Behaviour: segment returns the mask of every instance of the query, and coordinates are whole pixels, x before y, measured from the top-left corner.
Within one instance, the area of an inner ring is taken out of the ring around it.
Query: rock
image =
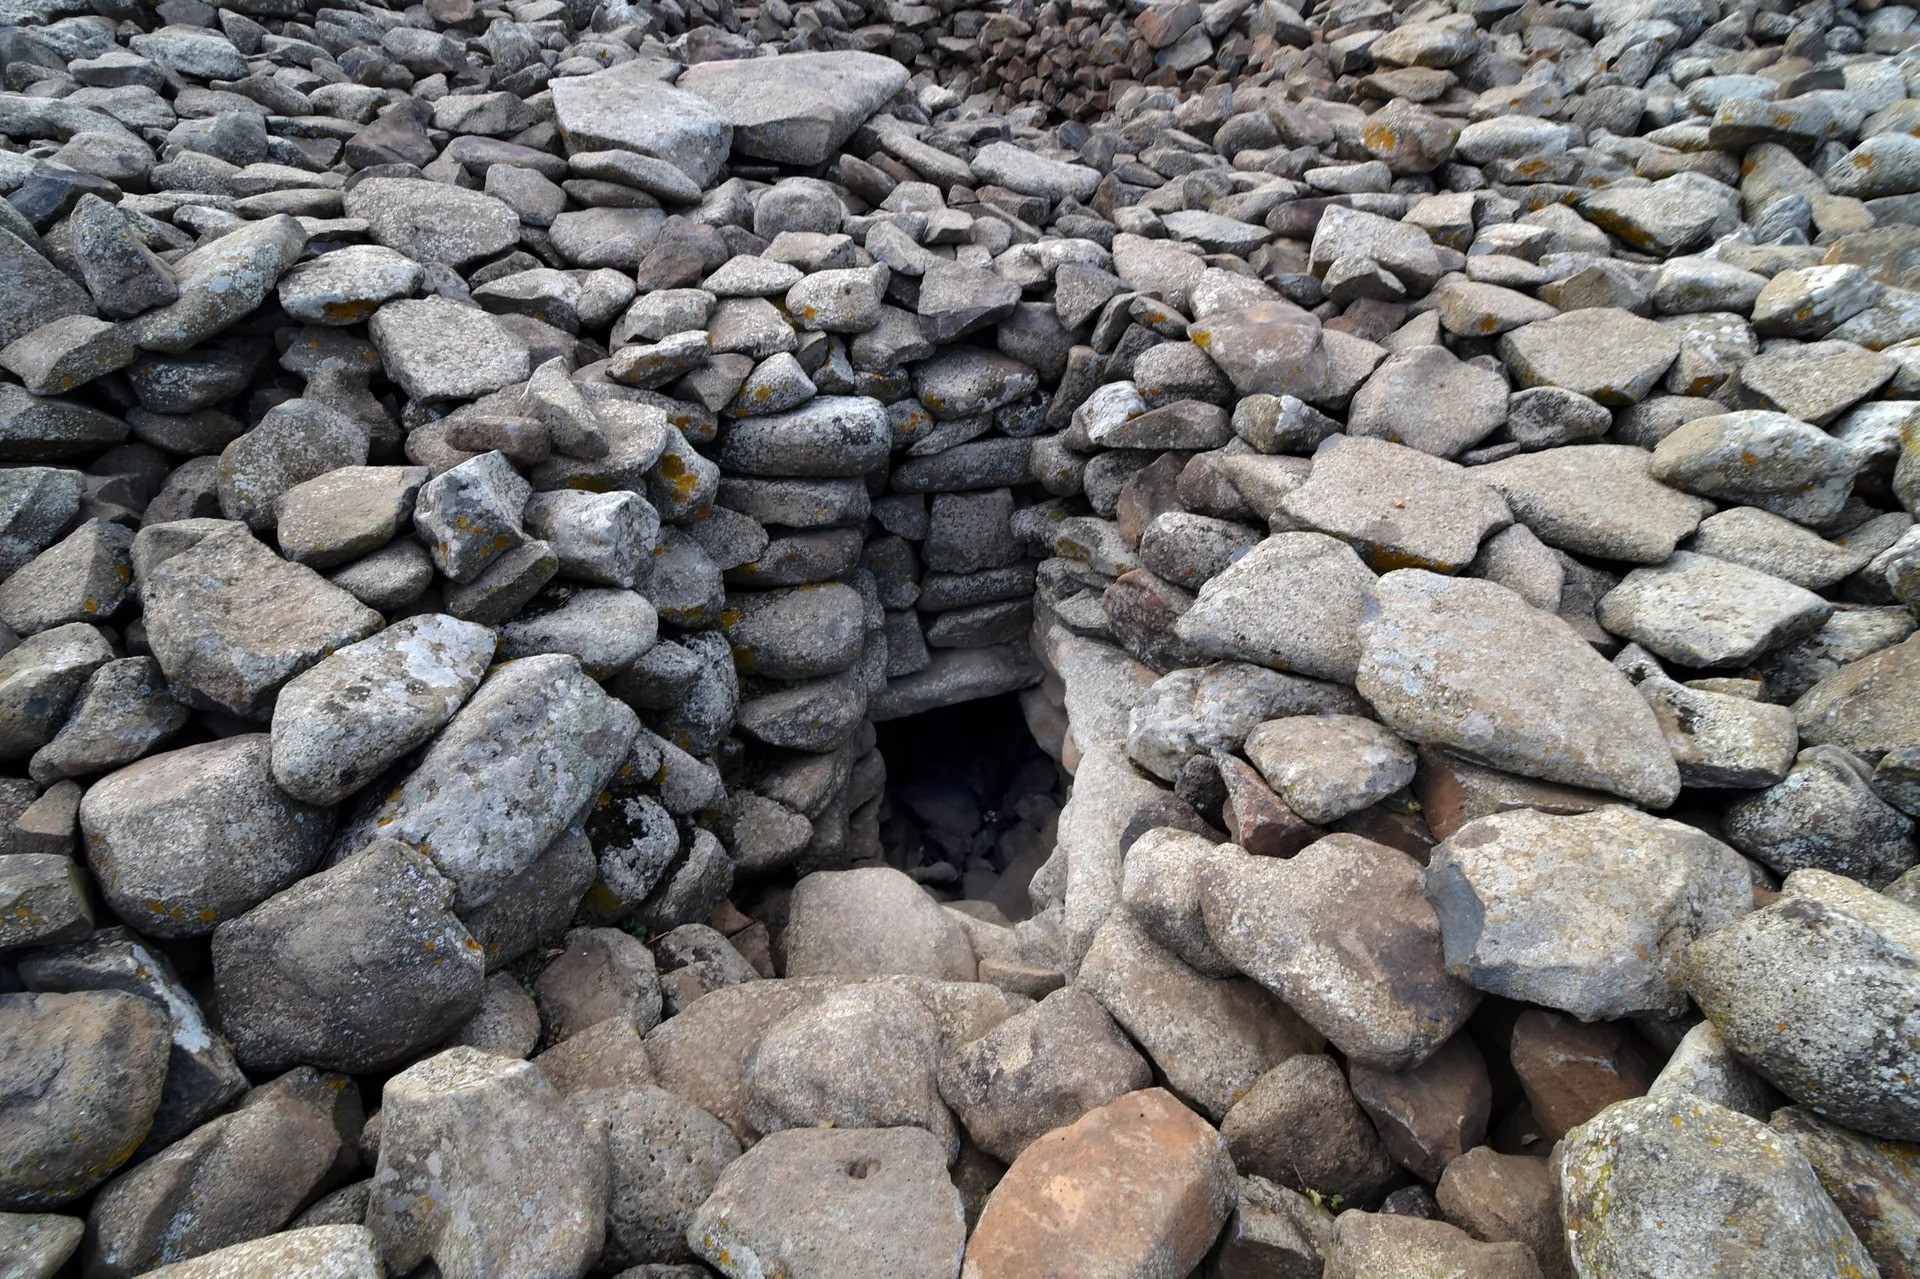
[[[1914,697],[1914,672],[1920,668],[1920,640],[1908,639],[1839,666],[1802,695],[1793,708],[1803,741],[1810,743],[1839,745],[1870,760],[1915,740],[1915,728],[1920,725],[1920,704]]]
[[[418,766],[397,787],[343,830],[335,848],[344,854],[366,849],[377,839],[392,839],[425,851],[456,889],[456,908],[464,913],[489,902],[517,875],[528,868],[585,809],[624,760],[638,730],[637,718],[586,676],[572,657],[549,655],[522,659],[499,668],[460,710],[427,749]]]
[[[1769,1126],[1786,1137],[1812,1167],[1823,1189],[1833,1201],[1885,1276],[1911,1275],[1920,1238],[1920,1187],[1916,1187],[1912,1171],[1918,1151],[1911,1144],[1882,1141],[1863,1136],[1823,1119],[1806,1107],[1788,1106],[1773,1113]]]
[[[1566,388],[1609,406],[1634,405],[1647,397],[1680,353],[1680,342],[1667,328],[1613,306],[1575,310],[1513,330],[1499,338],[1500,353],[1514,376],[1524,387],[1551,386]]]
[[[397,300],[383,305],[369,323],[369,333],[388,375],[416,400],[470,399],[526,379],[531,361],[526,344],[487,313],[437,297]]]
[[[1099,185],[1099,173],[1092,169],[1046,157],[1014,144],[996,141],[980,148],[970,160],[972,170],[988,181],[1024,195],[1034,196],[1057,203],[1065,199],[1087,200]]]
[[[246,718],[265,718],[282,684],[333,650],[368,636],[381,622],[381,616],[305,567],[287,563],[235,524],[219,530],[140,574],[146,624],[153,652],[177,693],[191,705],[222,710]]]
[[[718,460],[727,471],[747,475],[810,476],[855,476],[870,470],[885,460],[892,443],[892,431],[882,404],[865,397],[823,396],[790,413],[744,419],[730,427],[722,444]]]
[[[438,1042],[480,1008],[484,982],[484,949],[451,913],[452,887],[422,854],[385,841],[287,889],[215,931],[214,974],[224,1028],[243,1063],[256,1070],[274,1070],[300,1061],[353,1072],[371,1071]]]
[[[941,1098],[935,1080],[937,1024],[924,1003],[902,987],[874,984],[829,991],[817,1002],[794,1011],[768,1028],[748,1059],[742,1079],[747,1095],[745,1118],[755,1131],[769,1134],[789,1129],[827,1126],[846,1129],[920,1127],[940,1140],[948,1162],[959,1153],[957,1129]]]
[[[1541,1158],[1498,1154],[1490,1147],[1478,1146],[1451,1161],[1440,1178],[1435,1195],[1442,1214],[1452,1224],[1487,1242],[1515,1242],[1527,1245],[1547,1276],[1566,1276],[1572,1273],[1549,1161]]]
[[[1360,622],[1361,657],[1356,684],[1387,725],[1409,741],[1450,746],[1523,776],[1606,790],[1658,808],[1672,802],[1679,790],[1678,770],[1649,708],[1620,674],[1599,657],[1562,621],[1529,607],[1518,595],[1494,584],[1407,570],[1385,575],[1375,586],[1376,610]]]
[[[1329,835],[1284,862],[1248,856],[1210,866],[1200,889],[1207,930],[1220,954],[1281,998],[1353,1060],[1393,1071],[1425,1060],[1465,1021],[1478,996],[1441,970],[1440,929],[1419,885],[1419,864],[1404,853],[1353,835]]]
[[[359,1096],[351,1080],[302,1067],[250,1091],[235,1111],[215,1118],[105,1186],[91,1208],[85,1265],[101,1275],[132,1275],[213,1252],[283,1227],[301,1206],[357,1166],[355,1151],[363,1120]]]
[[[1799,522],[1820,525],[1833,520],[1848,497],[1859,461],[1839,439],[1782,413],[1754,410],[1695,418],[1661,440],[1653,453],[1651,471],[1655,478],[1684,491],[1746,503]]]
[[[1472,472],[1499,492],[1517,519],[1549,546],[1577,554],[1641,564],[1662,564],[1712,509],[1711,503],[1679,494],[1654,479],[1650,472],[1651,455],[1640,449],[1618,445],[1595,444],[1541,450],[1493,462]]]
[[[1596,616],[1608,630],[1639,642],[1659,655],[1689,667],[1737,666],[1817,631],[1832,613],[1832,606],[1814,594],[1781,579],[1725,561],[1680,550],[1659,566],[1637,568],[1600,601]]]
[[[1308,481],[1280,497],[1279,506],[1290,519],[1350,542],[1377,573],[1410,566],[1454,571],[1471,562],[1483,538],[1513,521],[1504,501],[1467,471],[1447,461],[1383,441],[1336,436],[1319,446]]]
[[[1885,887],[1920,859],[1910,819],[1873,793],[1871,775],[1863,761],[1834,745],[1810,747],[1799,755],[1784,779],[1761,792],[1741,798],[1727,808],[1724,823],[1726,836],[1738,849],[1782,874],[1809,867],[1845,874],[1875,887]]]
[[[54,1207],[76,1200],[106,1179],[143,1142],[161,1100],[169,1050],[169,1021],[162,1007],[143,998],[114,991],[90,991],[67,994],[0,994],[0,1084],[17,1100],[0,1113],[0,1206],[15,1212]]]
[[[345,195],[345,215],[366,220],[372,240],[421,264],[441,263],[458,268],[511,247],[518,240],[519,220],[504,202],[481,192],[408,178],[371,177],[354,185]]]
[[[1071,1255],[1104,1274],[1185,1275],[1203,1260],[1233,1205],[1234,1171],[1221,1136],[1162,1090],[1151,1089],[1126,1095],[1029,1145],[993,1190],[966,1250],[962,1279],[985,1279],[1029,1273],[1034,1257]],[[1070,1203],[1082,1206],[1078,1212],[1061,1210]]]
[[[732,146],[742,154],[800,167],[825,163],[852,133],[906,84],[906,70],[893,60],[869,53],[837,51],[820,53],[789,53],[743,62],[703,62],[682,73],[677,86],[709,102],[732,129]]]
[[[379,1160],[370,1189],[366,1221],[388,1270],[408,1271],[429,1258],[448,1279],[470,1279],[493,1274],[580,1275],[591,1266],[602,1250],[610,1201],[608,1139],[561,1098],[533,1065],[459,1046],[419,1062],[389,1079],[384,1089]],[[501,1159],[498,1144],[503,1133],[514,1133],[514,1158]]]
[[[1356,554],[1338,538],[1317,533],[1285,532],[1271,535],[1201,586],[1195,603],[1175,624],[1176,635],[1206,655],[1241,660],[1319,678],[1351,681],[1359,652],[1350,632],[1360,618],[1374,578]]]
[[[1836,544],[1791,521],[1750,506],[1735,506],[1705,519],[1687,547],[1691,551],[1724,559],[1782,578],[1812,591],[1824,590],[1863,567],[1870,558],[1863,549]]]
[[[185,353],[205,339],[228,328],[259,307],[307,245],[308,233],[295,218],[283,214],[247,223],[175,260],[171,265],[178,285],[179,299],[131,322],[136,343],[145,350],[171,354]]]
[[[1264,722],[1246,739],[1245,752],[1287,806],[1308,821],[1326,826],[1397,792],[1413,780],[1416,762],[1413,750],[1376,721],[1346,714],[1292,717]]]
[[[669,162],[702,189],[712,184],[733,140],[731,124],[702,97],[667,84],[657,76],[657,65],[639,59],[592,75],[557,79],[553,86],[555,119],[570,153],[631,151]]]
[[[237,1244],[206,1255],[148,1272],[169,1279],[244,1279],[251,1275],[272,1274],[283,1279],[378,1279],[383,1270],[373,1237],[366,1227],[356,1224],[333,1224],[296,1229]]]
[[[88,790],[79,808],[88,861],[115,912],[146,935],[169,939],[207,935],[222,921],[234,919],[311,871],[322,854],[332,825],[330,812],[286,796],[272,783],[266,734],[246,734],[151,756],[105,778]]]
[[[847,1275],[856,1276],[951,1274],[958,1265],[966,1236],[960,1196],[947,1178],[940,1142],[919,1129],[798,1129],[771,1135],[729,1165],[686,1229],[687,1241],[697,1255],[729,1274]]]
[[[59,733],[74,703],[93,674],[113,660],[113,649],[96,627],[78,622],[45,630],[0,655],[0,737],[0,758],[26,758],[48,744]]]
[[[1913,1068],[1909,1026],[1920,1012],[1915,993],[1915,947],[1920,914],[1838,875],[1819,870],[1800,870],[1786,878],[1782,898],[1694,945],[1688,959],[1688,990],[1733,1051],[1785,1094],[1848,1126],[1876,1136],[1911,1141],[1920,1133],[1920,1119],[1899,1077]]]
[[[0,228],[0,307],[0,345],[9,345],[32,333],[37,327],[64,316],[93,314],[95,307],[86,289],[30,245],[6,229]]]
[[[549,1040],[556,1043],[617,1016],[643,1033],[659,1023],[663,1003],[654,957],[643,943],[617,928],[572,928],[564,937],[564,950],[552,958],[534,982],[533,990]]]
[[[1093,1110],[1150,1083],[1150,1069],[1098,1002],[1076,986],[1055,991],[1030,1009],[1012,1017],[939,1063],[940,1096],[955,1110],[974,1146],[1009,1164],[1034,1141]]]
[[[1656,1077],[1637,1039],[1624,1023],[1582,1023],[1556,1013],[1530,1009],[1515,1019],[1509,1053],[1530,1108],[1531,1129],[1552,1142],[1616,1102],[1646,1094]]]
[[[1769,1116],[1780,1102],[1779,1094],[1733,1055],[1712,1023],[1704,1020],[1688,1030],[1647,1092],[1651,1095],[1684,1093],[1762,1120]]]
[[[278,296],[283,308],[296,319],[319,324],[342,326],[366,321],[385,303],[412,296],[426,276],[421,262],[403,252],[383,245],[353,245],[339,248],[290,269],[278,283]]]
[[[92,519],[0,583],[0,621],[19,633],[28,635],[62,625],[115,616],[122,611],[132,575],[129,555],[133,534],[122,526]]]
[[[1336,1061],[1321,1054],[1302,1054],[1289,1058],[1265,1074],[1237,1101],[1221,1122],[1221,1135],[1238,1171],[1335,1202],[1376,1203],[1396,1171],[1394,1162],[1356,1102]]]
[[[725,1168],[740,1156],[741,1147],[728,1130],[711,1116],[658,1087],[644,1084],[630,1087],[600,1087],[574,1093],[570,1100],[589,1121],[605,1129],[611,1171],[606,1250],[600,1261],[604,1267],[689,1260],[694,1256],[687,1242],[687,1229],[696,1210],[712,1193]]]
[[[789,977],[825,975],[856,977],[908,974],[947,980],[974,980],[974,951],[963,929],[907,876],[889,868],[874,867],[838,872],[823,872],[805,876],[794,890],[782,943]]]
[[[1873,1273],[1873,1262],[1838,1210],[1822,1191],[1811,1167],[1787,1139],[1754,1120],[1701,1099],[1671,1096],[1642,1098],[1615,1106],[1570,1134],[1559,1156],[1560,1196],[1570,1252],[1579,1271],[1607,1272],[1622,1267],[1660,1273],[1698,1273],[1729,1264],[1764,1267],[1771,1274],[1802,1276]],[[1709,1206],[1697,1192],[1706,1183],[1725,1187],[1746,1207],[1736,1215],[1724,1212],[1724,1200]]]
[[[1210,1273],[1221,1279],[1309,1279],[1322,1273],[1324,1254],[1331,1249],[1334,1219],[1328,1211],[1302,1195],[1259,1177],[1239,1177],[1238,1201],[1223,1230]]]
[[[1642,1014],[1669,1017],[1685,1012],[1683,957],[1689,943],[1733,922],[1752,907],[1752,887],[1747,867],[1733,850],[1690,826],[1647,816],[1626,807],[1610,806],[1590,813],[1560,817],[1528,809],[1486,817],[1462,826],[1434,849],[1426,878],[1428,894],[1438,915],[1447,970],[1475,987],[1504,997],[1561,1009],[1588,1021]]]
[[[94,918],[82,867],[67,856],[56,854],[16,854],[0,859],[0,913],[0,950],[83,939],[94,927]]]
[[[1492,1102],[1492,1093],[1486,1063],[1470,1038],[1457,1035],[1421,1065],[1401,1072],[1385,1072],[1356,1064],[1349,1073],[1349,1085],[1395,1161],[1429,1183],[1441,1180],[1442,1171],[1485,1138]]]
[[[8,1214],[0,1214],[0,1245],[20,1279],[50,1279],[78,1249],[84,1231],[84,1224],[80,1219],[52,1214]]]
[[[1388,357],[1354,396],[1349,413],[1348,431],[1356,437],[1379,438],[1449,459],[1479,443],[1506,421],[1508,394],[1504,378],[1480,366],[1459,361],[1442,346],[1421,346]]]
[[[1482,1243],[1448,1223],[1407,1216],[1349,1210],[1338,1215],[1326,1273],[1329,1279],[1380,1279],[1418,1273],[1472,1276],[1476,1279],[1536,1279],[1542,1272],[1527,1246],[1517,1242]]]

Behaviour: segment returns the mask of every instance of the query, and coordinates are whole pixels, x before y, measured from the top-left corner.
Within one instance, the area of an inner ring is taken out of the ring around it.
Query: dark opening
[[[1029,733],[1016,693],[971,701],[876,725],[878,744],[887,764],[886,799],[881,811],[881,840],[886,861],[946,896],[993,902],[1009,920],[1031,914],[1026,883],[1052,850],[1059,809],[1066,799],[1068,778]]]

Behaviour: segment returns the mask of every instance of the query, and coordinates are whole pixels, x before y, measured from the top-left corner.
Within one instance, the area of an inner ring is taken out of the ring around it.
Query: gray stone
[[[170,695],[162,671],[151,656],[110,661],[93,672],[73,702],[65,722],[47,744],[33,754],[28,773],[44,785],[69,777],[82,777],[131,763],[178,732],[188,721],[190,711]]]
[[[907,974],[967,982],[974,979],[974,954],[964,930],[914,882],[891,868],[876,867],[808,875],[794,889],[781,946],[785,954],[785,971],[789,977],[828,975],[855,977]]]
[[[314,568],[334,568],[380,550],[398,536],[411,520],[417,496],[430,474],[427,467],[370,467],[350,464],[302,481],[281,493],[273,508],[277,539],[284,557]]]
[[[260,308],[283,273],[296,262],[308,242],[308,231],[294,218],[283,214],[242,225],[171,263],[179,287],[179,299],[131,322],[136,340],[144,350],[173,354],[184,353]]]
[[[1420,885],[1420,867],[1409,855],[1351,834],[1326,837],[1287,860],[1248,856],[1210,863],[1201,891],[1207,931],[1221,954],[1282,999],[1352,1059],[1390,1071],[1425,1061],[1464,1022],[1478,1001],[1478,994],[1442,970],[1440,927]]]
[[[589,76],[559,78],[552,83],[555,119],[570,153],[632,151],[669,162],[701,188],[710,186],[727,157],[732,137],[732,125],[702,97],[667,84],[661,77],[662,64],[638,59]]]
[[[886,459],[892,444],[892,432],[883,405],[867,397],[822,396],[791,413],[744,419],[733,424],[722,441],[718,461],[730,474],[815,477],[854,476],[873,469]]]
[[[485,312],[438,297],[396,300],[382,306],[369,324],[369,333],[389,376],[415,400],[470,399],[526,379],[531,363],[527,345]]]
[[[1347,427],[1353,436],[1383,439],[1442,457],[1454,457],[1484,440],[1507,420],[1508,391],[1504,377],[1479,365],[1459,361],[1442,346],[1421,346],[1388,357],[1353,397]]]
[[[1500,337],[1500,353],[1517,380],[1524,386],[1556,386],[1577,392],[1606,405],[1632,405],[1647,397],[1679,353],[1680,341],[1666,328],[1616,307],[1581,309],[1519,328]]]
[[[518,241],[520,222],[510,207],[490,195],[448,184],[396,177],[373,177],[357,183],[344,195],[345,216],[366,220],[372,240],[419,263],[440,263],[459,268],[509,248]]]
[[[1096,170],[1043,156],[1014,144],[996,141],[981,148],[970,161],[973,171],[988,181],[1025,195],[1036,196],[1056,203],[1064,199],[1085,200],[1092,196],[1101,176]]]
[[[1895,634],[1905,635],[1906,618],[1878,618],[1865,611],[1835,614],[1836,621],[1856,616],[1861,622],[1853,643],[1832,658],[1846,663],[1824,674],[1792,707],[1805,743],[1838,745],[1871,761],[1916,741],[1915,725],[1920,723],[1920,699],[1916,699],[1915,671],[1920,668],[1920,642],[1912,638],[1887,646]],[[1845,660],[1862,649],[1857,659]]]
[[[817,53],[789,53],[743,61],[702,62],[681,74],[678,87],[708,101],[732,128],[732,145],[740,154],[798,166],[825,164],[862,123],[906,85],[906,71],[899,63],[872,53],[837,51]]]
[[[1466,824],[1434,849],[1425,882],[1439,917],[1447,971],[1492,994],[1571,1012],[1584,1020],[1617,1019],[1634,1013],[1673,1017],[1686,1010],[1683,959],[1688,943],[1734,921],[1753,905],[1749,869],[1731,848],[1688,826],[1611,805],[1591,813],[1558,817],[1530,809],[1487,817]]]
[[[331,828],[331,813],[285,796],[273,783],[269,767],[269,742],[266,734],[248,734],[152,756],[110,775],[86,791],[79,814],[89,863],[114,911],[142,933],[159,938],[194,937],[213,932],[219,921],[233,919],[309,872],[319,860]]]
[[[1859,462],[1850,448],[1827,433],[1781,413],[1753,410],[1693,419],[1661,441],[1652,456],[1653,477],[1686,491],[1750,504],[1797,522],[1820,525],[1833,521],[1847,500]]]
[[[82,477],[79,471],[51,467],[23,466],[0,470],[0,573],[10,575],[55,541],[70,526],[81,505]]]
[[[98,629],[85,623],[71,623],[41,632],[0,655],[0,758],[24,759],[51,742],[66,720],[70,709],[93,673],[114,659],[114,650]]]
[[[419,288],[425,274],[422,263],[394,248],[377,245],[349,245],[333,250],[292,268],[279,281],[278,294],[282,307],[296,319],[319,324],[341,326],[364,322],[387,302],[409,297]]]
[[[573,1092],[570,1100],[589,1120],[605,1129],[612,1175],[603,1266],[682,1261],[693,1257],[685,1236],[693,1214],[710,1195],[725,1167],[739,1157],[741,1146],[717,1119],[657,1086],[643,1084],[627,1087],[599,1087]]]
[[[219,456],[218,491],[222,513],[260,532],[277,524],[279,500],[298,485],[344,467],[364,465],[370,440],[364,424],[315,400],[297,399],[273,407],[254,428],[230,442]]]
[[[1378,608],[1359,623],[1362,651],[1356,686],[1391,728],[1411,741],[1447,745],[1524,776],[1602,789],[1657,807],[1668,805],[1678,793],[1678,772],[1651,712],[1627,682],[1560,620],[1532,608],[1511,591],[1490,583],[1407,570],[1382,577],[1374,589]]]
[[[1780,899],[1693,945],[1688,960],[1688,990],[1734,1053],[1789,1097],[1838,1122],[1872,1135],[1911,1142],[1920,1131],[1915,1099],[1905,1082],[1915,1069],[1915,1024],[1920,1015],[1916,954],[1920,947],[1920,913],[1844,878],[1821,870],[1800,870],[1787,877]]]
[[[46,323],[66,315],[91,315],[95,308],[87,290],[33,247],[7,229],[0,226],[0,345],[9,345]]]
[[[1730,561],[1781,578],[1811,591],[1824,590],[1861,569],[1871,557],[1865,549],[1833,543],[1792,521],[1751,506],[1735,506],[1705,519],[1686,548],[1690,551]]]
[[[1375,720],[1336,714],[1282,718],[1261,723],[1246,739],[1244,751],[1286,805],[1308,822],[1327,826],[1396,793],[1412,781],[1416,765],[1414,751]]]
[[[1636,641],[1662,656],[1692,668],[1745,664],[1766,652],[1801,639],[1819,629],[1833,612],[1830,603],[1790,582],[1723,560],[1680,550],[1661,565],[1637,568],[1600,601],[1597,613],[1600,623],[1613,633]]]
[[[1867,764],[1840,747],[1822,744],[1802,751],[1786,777],[1763,792],[1736,800],[1725,812],[1725,836],[1740,850],[1783,875],[1808,866],[1843,874],[1877,888],[1885,887],[1920,859],[1920,848],[1914,842],[1912,821],[1874,793]]]
[[[1710,502],[1677,493],[1652,477],[1650,463],[1655,455],[1623,445],[1594,444],[1547,449],[1504,459],[1474,469],[1473,474],[1499,491],[1516,517],[1548,545],[1571,553],[1640,564],[1661,564],[1713,508]]]
[[[1811,1166],[1787,1138],[1751,1118],[1702,1099],[1663,1094],[1622,1102],[1570,1133],[1559,1155],[1560,1205],[1576,1270],[1583,1273],[1611,1273],[1623,1269],[1652,1274],[1709,1274],[1714,1267],[1762,1268],[1773,1275],[1801,1277],[1875,1273],[1874,1264],[1842,1216],[1822,1191]],[[1725,1199],[1701,1197],[1700,1186],[1719,1186],[1744,1207],[1728,1214]]]

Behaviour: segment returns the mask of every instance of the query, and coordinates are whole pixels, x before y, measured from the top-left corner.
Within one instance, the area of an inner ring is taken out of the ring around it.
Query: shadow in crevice
[[[877,724],[878,744],[888,766],[886,796],[881,815],[881,839],[886,863],[906,872],[942,896],[993,902],[1009,920],[1030,914],[1025,885],[1052,850],[1059,810],[1067,795],[1068,778],[1029,733],[1016,695],[1006,693]]]

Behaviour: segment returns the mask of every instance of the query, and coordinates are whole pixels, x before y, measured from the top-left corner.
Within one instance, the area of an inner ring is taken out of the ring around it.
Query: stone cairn
[[[0,1274],[185,1279],[742,1279],[1909,1277],[1920,1273],[1920,284],[1920,13],[1904,4],[1769,0],[1217,0],[1212,4],[734,0],[0,0],[0,1238]],[[899,841],[876,724],[1010,693],[1051,760],[999,844]]]

